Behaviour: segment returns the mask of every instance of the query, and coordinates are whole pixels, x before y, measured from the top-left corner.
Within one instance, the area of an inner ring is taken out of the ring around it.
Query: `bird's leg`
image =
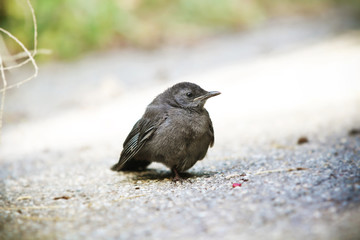
[[[173,172],[173,177],[172,181],[175,182],[179,181],[182,182],[183,180],[180,176],[177,170],[176,171],[176,167],[172,167],[174,168],[171,168],[172,174]]]

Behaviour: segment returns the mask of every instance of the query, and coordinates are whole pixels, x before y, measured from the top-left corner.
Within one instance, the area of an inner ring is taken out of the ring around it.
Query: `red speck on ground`
[[[237,187],[241,187],[242,184],[240,183],[233,183],[232,187],[234,188]]]

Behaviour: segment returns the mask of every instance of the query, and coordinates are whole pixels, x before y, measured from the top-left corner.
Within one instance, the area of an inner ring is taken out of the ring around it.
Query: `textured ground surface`
[[[319,21],[314,24],[293,22],[294,26],[279,24],[280,28],[252,33],[248,36],[236,35],[177,50],[171,49],[151,53],[123,52],[98,56],[73,64],[44,66],[39,78],[13,91],[7,100],[6,122],[0,147],[0,239],[7,239],[272,239],[360,239],[360,134],[355,130],[360,128],[360,36],[358,31],[349,29],[351,24],[343,26],[334,20],[332,24]],[[204,160],[198,163],[184,175],[188,179],[182,184],[170,182],[170,173],[163,165],[153,164],[148,171],[141,173],[115,173],[108,169],[117,160],[123,140],[154,96],[175,82],[184,80],[196,82],[206,90],[220,90],[223,94],[208,101],[207,107],[213,120],[216,138],[215,145]],[[246,49],[253,49],[252,59],[246,57]],[[221,61],[217,64],[208,59],[217,55]],[[128,77],[138,79],[134,86],[129,85]],[[148,79],[142,88],[142,77]],[[273,39],[272,43],[260,39]],[[303,39],[295,44],[293,39]],[[299,138],[306,143],[298,144]],[[233,183],[242,183],[234,188]]]

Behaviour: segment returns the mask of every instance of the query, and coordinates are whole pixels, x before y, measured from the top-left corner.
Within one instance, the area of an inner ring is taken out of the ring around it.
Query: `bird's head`
[[[172,102],[181,107],[191,109],[202,109],[207,100],[208,99],[212,97],[216,96],[220,94],[220,92],[216,91],[209,91],[211,92],[206,91],[199,86],[193,83],[185,82],[181,82],[168,89],[168,93],[170,96]]]

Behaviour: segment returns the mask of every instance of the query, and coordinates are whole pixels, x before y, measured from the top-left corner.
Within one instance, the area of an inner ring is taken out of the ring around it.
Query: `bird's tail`
[[[114,171],[120,171],[122,166],[118,163],[120,162],[117,163],[111,167],[111,170]]]
[[[111,167],[111,170],[116,171],[142,171],[146,169],[148,165],[150,165],[151,162],[146,160],[136,160],[132,159],[131,161],[123,162],[120,161],[116,164]]]

